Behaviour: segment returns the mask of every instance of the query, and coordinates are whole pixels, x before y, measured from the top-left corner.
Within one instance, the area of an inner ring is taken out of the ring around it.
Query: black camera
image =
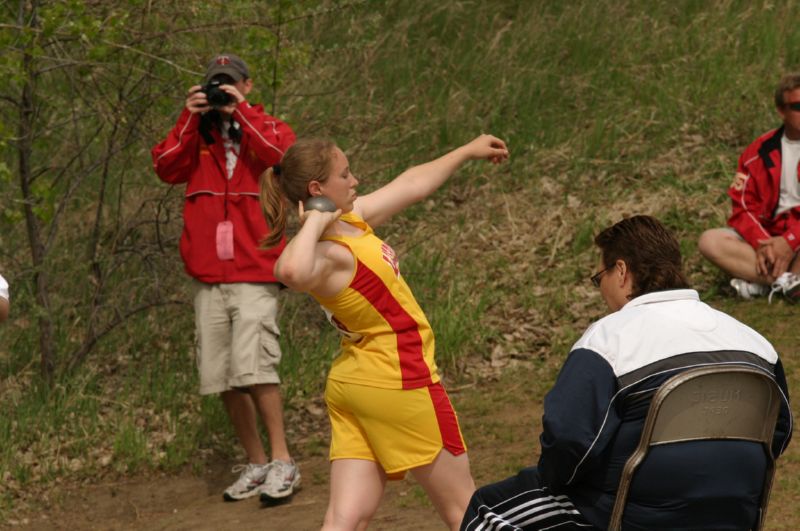
[[[212,108],[217,109],[227,106],[234,102],[234,98],[229,94],[220,88],[220,85],[231,84],[223,79],[214,78],[201,88],[201,91],[205,93],[208,103]]]

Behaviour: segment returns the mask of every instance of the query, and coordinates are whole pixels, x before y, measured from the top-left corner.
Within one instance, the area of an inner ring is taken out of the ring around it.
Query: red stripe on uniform
[[[387,322],[397,337],[397,347],[402,381],[404,389],[423,387],[431,383],[431,374],[424,358],[422,338],[419,332],[419,325],[394,297],[378,275],[360,261],[357,261],[356,275],[350,287],[361,294]]]
[[[462,437],[460,431],[456,415],[448,396],[441,383],[437,383],[428,386],[438,423],[442,439],[443,447],[456,456],[466,452],[466,448]]]

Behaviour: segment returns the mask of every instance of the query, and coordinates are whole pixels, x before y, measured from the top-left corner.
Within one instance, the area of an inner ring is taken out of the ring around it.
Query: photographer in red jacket
[[[265,113],[261,105],[252,105],[245,99],[254,86],[245,62],[233,54],[219,54],[210,61],[203,84],[190,87],[184,109],[166,139],[151,150],[155,169],[160,179],[170,184],[186,184],[183,231],[179,247],[187,273],[194,278],[197,355],[201,394],[220,394],[235,430],[250,462],[233,468],[241,477],[223,493],[228,502],[260,494],[263,501],[287,499],[299,485],[300,475],[286,445],[277,369],[281,354],[278,341],[277,310],[278,284],[273,275],[273,267],[286,241],[266,251],[258,249],[258,241],[269,232],[259,202],[259,178],[265,169],[279,162],[285,150],[295,141],[295,135],[288,125]],[[259,436],[256,414],[263,420],[269,436],[271,461],[267,457]]]

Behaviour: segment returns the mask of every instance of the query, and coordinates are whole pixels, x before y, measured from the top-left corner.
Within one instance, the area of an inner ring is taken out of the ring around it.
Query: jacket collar
[[[699,295],[697,291],[693,289],[677,289],[673,290],[657,291],[641,295],[631,300],[622,307],[626,308],[655,303],[685,300],[699,301]]]
[[[781,140],[784,130],[784,126],[781,126],[770,136],[762,143],[758,150],[759,155],[763,162],[766,168],[771,168],[775,165],[770,155],[773,151],[777,150],[780,151],[781,147]]]

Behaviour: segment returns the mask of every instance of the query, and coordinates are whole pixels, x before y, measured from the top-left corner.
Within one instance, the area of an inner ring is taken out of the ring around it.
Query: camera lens
[[[220,88],[220,85],[224,84],[222,80],[212,79],[209,83],[202,88],[202,90],[206,95],[207,100],[210,106],[215,109],[226,106],[233,102],[232,96]]]

